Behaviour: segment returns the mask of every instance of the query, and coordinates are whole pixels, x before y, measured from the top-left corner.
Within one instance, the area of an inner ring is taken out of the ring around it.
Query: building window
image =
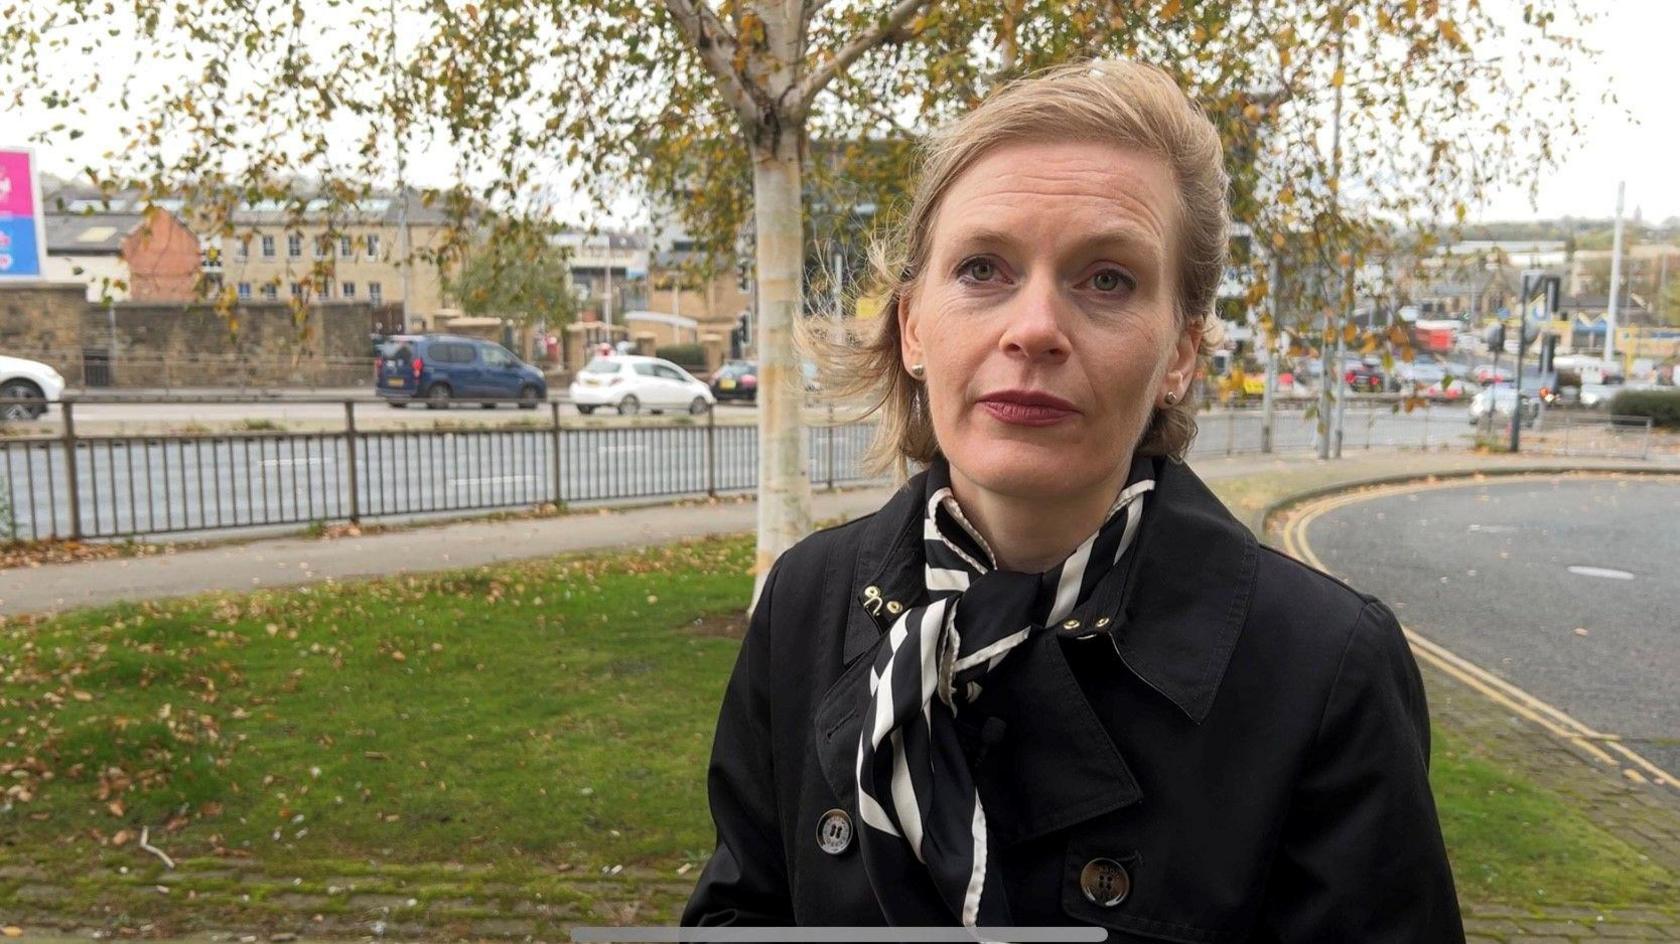
[[[325,258],[330,254],[332,245],[330,237],[321,236],[316,238],[314,242],[314,258],[319,259]]]
[[[288,235],[288,256],[292,258],[299,258],[302,254],[302,239],[301,235],[295,234]]]
[[[250,282],[239,282],[237,285],[237,296],[242,300],[249,300],[252,296],[252,287]]]
[[[270,301],[277,300],[277,285],[272,282],[262,285],[262,293],[264,298]]]
[[[250,239],[247,237],[236,240],[236,258],[243,261],[249,257],[250,245]]]
[[[261,247],[263,258],[273,258],[275,255],[275,238],[271,235],[263,235],[261,238]]]
[[[382,286],[380,282],[370,281],[367,285],[368,295],[369,301],[373,304],[377,305],[382,303]]]
[[[323,281],[317,293],[318,297],[322,300],[326,300],[330,299],[331,286],[332,282]]]
[[[302,284],[298,282],[292,282],[290,285],[290,293],[292,298],[302,298],[304,293]]]
[[[354,255],[353,248],[353,238],[347,235],[339,237],[339,255],[343,258],[350,258]]]
[[[377,258],[379,251],[379,236],[370,234],[365,237],[366,253],[369,258]]]
[[[353,300],[356,295],[356,283],[347,281],[341,283],[341,297],[346,300]]]

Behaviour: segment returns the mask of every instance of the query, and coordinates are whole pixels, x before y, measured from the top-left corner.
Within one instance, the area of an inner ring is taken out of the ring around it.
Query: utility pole
[[[1606,337],[1603,357],[1606,362],[1613,362],[1617,320],[1619,311],[1619,302],[1623,245],[1623,216],[1625,192],[1625,181],[1618,181],[1610,279],[1606,320]]]
[[[1278,361],[1283,349],[1280,312],[1280,290],[1281,268],[1280,255],[1274,250],[1271,257],[1267,289],[1269,316],[1271,326],[1266,337],[1269,348],[1267,354],[1265,387],[1263,391],[1261,448],[1263,453],[1273,452],[1275,405],[1275,394],[1278,372]]]
[[[1322,370],[1318,424],[1318,458],[1328,459],[1332,456],[1333,419],[1331,413],[1332,384],[1338,399],[1344,396],[1342,373],[1342,331],[1333,321],[1328,306],[1324,317],[1326,342],[1330,331],[1335,331],[1336,351],[1333,362],[1328,343],[1321,346],[1320,355]],[[1334,73],[1336,80],[1336,91],[1333,109],[1331,189],[1331,220],[1336,223],[1339,210],[1339,183],[1341,156],[1341,117],[1343,98],[1346,29],[1345,10],[1339,10],[1337,19],[1338,41]]]
[[[406,116],[397,129],[396,149],[398,189],[399,193],[398,216],[399,267],[402,279],[401,322],[405,331],[412,330],[410,323],[410,300],[412,292],[412,267],[410,235],[408,216],[408,192],[405,173],[405,160]],[[390,0],[388,7],[389,30],[388,57],[390,65],[393,103],[399,103],[399,97],[396,38],[397,22],[395,0]]]
[[[610,329],[613,325],[612,308],[612,244],[610,232],[605,237],[604,263],[605,275],[605,296],[603,316],[603,320],[608,329],[608,341],[612,340]]]
[[[831,274],[833,303],[833,319],[837,324],[843,322],[844,314],[844,256],[837,248],[833,255],[833,265]]]

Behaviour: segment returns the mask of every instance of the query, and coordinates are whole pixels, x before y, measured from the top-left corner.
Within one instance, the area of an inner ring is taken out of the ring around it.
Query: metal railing
[[[519,425],[437,429],[359,429],[356,405],[375,401],[318,401],[344,404],[344,428],[319,432],[252,430],[182,433],[78,433],[76,406],[95,400],[61,402],[62,434],[0,438],[0,539],[107,539],[389,517],[459,514],[545,505],[587,505],[648,498],[715,495],[753,490],[758,479],[757,427],[717,423],[716,415],[623,426],[594,423],[581,427],[561,423],[560,403],[550,402],[549,416]],[[807,431],[812,483],[829,487],[872,479],[859,465],[874,428],[868,424],[814,426]]]
[[[719,423],[716,413],[648,422],[598,418],[563,423],[558,402],[509,426],[429,428],[360,428],[357,406],[383,402],[377,399],[289,398],[285,402],[342,405],[343,427],[321,431],[235,429],[226,431],[81,433],[77,428],[78,406],[135,402],[126,398],[80,398],[61,402],[62,433],[0,437],[0,539],[105,539],[384,518],[453,515],[554,504],[576,506],[648,499],[750,492],[759,484],[757,426]],[[1472,443],[1475,434],[1463,409],[1420,407],[1409,414],[1382,402],[1349,405],[1342,450]],[[1524,449],[1645,459],[1650,453],[1651,423],[1646,418],[1579,416],[1552,410],[1536,432],[1524,431]],[[874,432],[873,425],[837,423],[830,421],[808,428],[809,476],[814,487],[873,481],[860,462]],[[1265,452],[1259,411],[1235,410],[1200,414],[1191,459]],[[1316,447],[1317,421],[1307,410],[1276,411],[1270,452],[1306,452]],[[248,397],[150,398],[171,403],[265,402]]]
[[[1420,405],[1410,412],[1398,407],[1398,398],[1372,397],[1351,401],[1344,418],[1342,451],[1379,448],[1428,448],[1472,441],[1473,437],[1462,423],[1467,412],[1461,408]],[[1240,408],[1197,414],[1198,434],[1189,453],[1190,458],[1226,455],[1265,453],[1264,417],[1259,409]],[[1277,408],[1274,413],[1270,452],[1281,453],[1312,451],[1317,445],[1319,432],[1317,414],[1306,408]]]
[[[1520,446],[1525,451],[1570,456],[1588,456],[1645,460],[1650,458],[1654,421],[1651,417],[1623,415],[1582,413],[1577,410],[1545,410],[1536,420],[1533,426],[1522,431]]]

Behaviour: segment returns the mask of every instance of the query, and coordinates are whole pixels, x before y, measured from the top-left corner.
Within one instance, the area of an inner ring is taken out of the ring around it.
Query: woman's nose
[[[1070,345],[1062,323],[1065,304],[1053,279],[1035,276],[1015,295],[999,345],[1005,353],[1030,360],[1047,359],[1059,361],[1067,357]]]

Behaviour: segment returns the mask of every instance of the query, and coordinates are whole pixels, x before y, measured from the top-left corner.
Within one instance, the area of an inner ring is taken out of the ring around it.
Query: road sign
[[[37,279],[42,277],[46,252],[43,211],[33,152],[29,149],[0,147],[0,279],[13,278]]]

